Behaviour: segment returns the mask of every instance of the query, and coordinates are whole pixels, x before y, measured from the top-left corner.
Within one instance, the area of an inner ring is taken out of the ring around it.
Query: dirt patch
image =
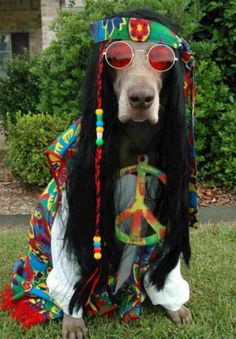
[[[205,188],[200,186],[199,188],[198,186],[198,191],[200,206],[210,207],[211,206],[217,206],[215,207],[222,206],[231,206],[236,205],[236,195],[232,192],[228,192],[216,187],[209,189],[210,188]]]
[[[34,208],[35,203],[38,197],[42,192],[44,188],[37,187],[33,187],[25,185],[18,181],[14,179],[10,171],[7,167],[6,162],[6,152],[2,150],[0,152],[0,214],[31,214]]]

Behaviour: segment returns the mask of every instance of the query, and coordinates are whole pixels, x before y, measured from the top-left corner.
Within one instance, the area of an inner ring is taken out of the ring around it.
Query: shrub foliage
[[[39,75],[32,71],[36,63],[36,59],[29,59],[29,55],[25,54],[15,58],[8,64],[6,77],[0,80],[0,112],[3,116],[5,121],[6,113],[8,112],[13,122],[15,121],[15,112],[20,111],[24,114],[31,110],[35,112],[37,111],[37,107],[39,100],[39,92],[38,81]]]
[[[217,62],[221,70],[222,77],[229,85],[232,90],[236,91],[236,60],[235,56],[236,44],[236,1],[234,0],[208,1],[210,0],[200,0],[202,11],[202,16],[199,24],[194,32],[193,36],[195,40],[206,40],[210,41],[213,47],[211,55],[212,59]]]
[[[52,142],[67,126],[69,124],[68,117],[55,117],[48,114],[39,114],[35,115],[30,112],[26,115],[22,115],[22,112],[17,112],[15,116],[15,123],[12,123],[9,115],[7,121],[9,135],[8,138],[8,162],[12,172],[15,177],[26,183],[37,185],[44,185],[49,181],[50,175],[44,152],[46,149]]]

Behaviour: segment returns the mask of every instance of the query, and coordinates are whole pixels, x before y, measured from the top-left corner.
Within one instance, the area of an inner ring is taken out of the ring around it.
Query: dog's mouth
[[[158,120],[158,117],[153,115],[153,112],[150,110],[135,109],[131,108],[127,114],[120,116],[119,120],[123,123],[125,123],[131,120],[135,122],[137,122],[141,123],[147,121],[151,123],[152,124],[156,124]]]
[[[130,119],[134,121],[141,122],[148,120],[148,115],[146,111],[139,110],[135,109],[132,109],[131,113],[130,111]]]
[[[138,118],[136,118],[131,119],[135,122],[143,122],[147,120],[146,118],[136,119]]]

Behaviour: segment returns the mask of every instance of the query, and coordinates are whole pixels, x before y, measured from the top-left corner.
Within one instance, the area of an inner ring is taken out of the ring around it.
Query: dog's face
[[[129,43],[133,49],[134,53],[134,58],[131,65],[123,69],[115,70],[114,89],[118,103],[118,119],[124,123],[130,120],[143,122],[144,121],[148,121],[152,124],[156,124],[158,121],[158,115],[160,103],[160,91],[162,87],[163,77],[163,73],[158,72],[153,69],[148,62],[146,56],[151,46],[155,43],[147,42],[142,43],[136,42],[129,42]]]

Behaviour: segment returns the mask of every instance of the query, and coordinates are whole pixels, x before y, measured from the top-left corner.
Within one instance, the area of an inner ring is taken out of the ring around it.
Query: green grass
[[[218,225],[201,225],[199,229],[191,231],[192,247],[192,260],[190,270],[183,268],[183,275],[190,282],[191,290],[191,298],[188,305],[192,312],[194,320],[193,324],[185,326],[176,326],[169,321],[161,308],[152,306],[147,300],[144,304],[141,318],[128,324],[121,323],[119,317],[109,318],[96,317],[87,322],[91,339],[122,339],[145,338],[149,339],[168,338],[236,338],[236,295],[235,290],[236,272],[235,268],[236,258],[235,242],[236,238],[236,224],[220,224]],[[1,275],[0,288],[8,281],[11,270],[15,260],[26,253],[27,245],[27,233],[25,229],[0,229],[0,269]],[[44,325],[37,326],[29,330],[25,330],[10,318],[7,312],[0,312],[0,339],[7,339],[23,338],[28,339],[61,338],[61,321],[53,321]]]

